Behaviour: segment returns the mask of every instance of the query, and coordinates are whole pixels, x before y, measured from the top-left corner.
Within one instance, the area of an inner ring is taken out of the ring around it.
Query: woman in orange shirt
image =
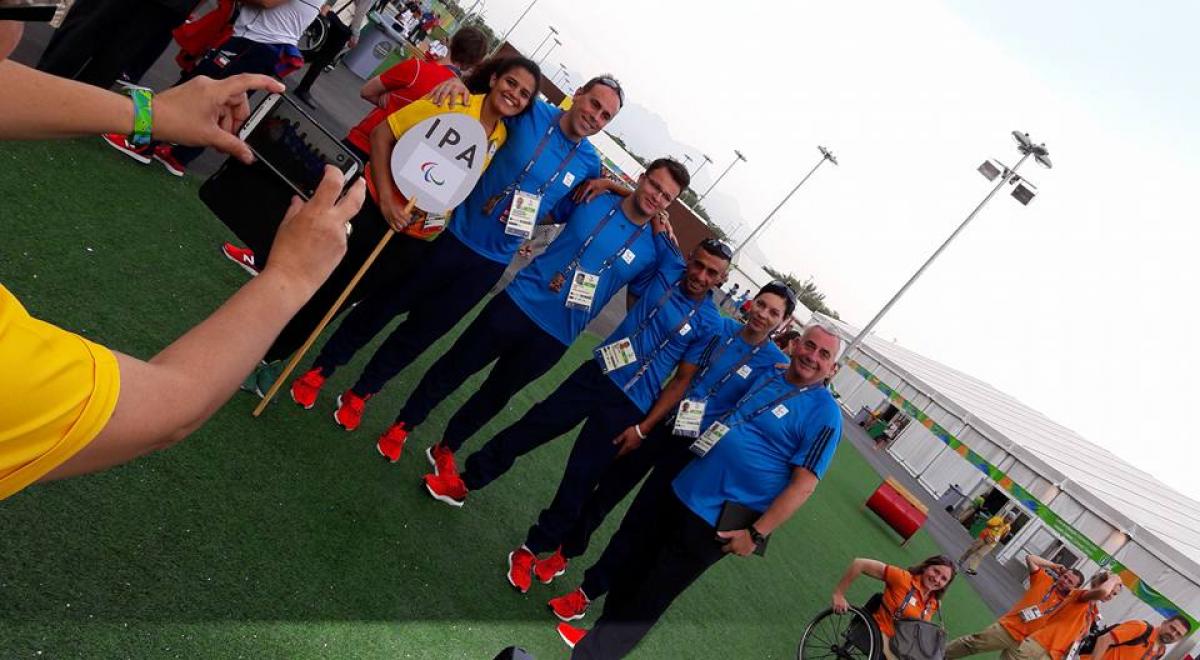
[[[872,559],[862,558],[854,559],[832,593],[832,607],[835,612],[844,613],[850,606],[845,597],[845,592],[858,577],[864,574],[885,583],[881,606],[872,614],[884,638],[882,647],[886,657],[893,658],[888,642],[895,634],[894,620],[898,618],[930,621],[940,606],[940,601],[956,573],[954,561],[948,557],[939,555],[926,559],[917,565],[906,569]]]

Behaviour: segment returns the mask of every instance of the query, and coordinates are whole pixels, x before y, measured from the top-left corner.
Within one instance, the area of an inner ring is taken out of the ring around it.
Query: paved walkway
[[[881,477],[893,477],[925,504],[929,507],[929,516],[923,528],[942,549],[945,554],[956,559],[964,552],[972,540],[967,530],[953,517],[936,504],[935,500],[900,463],[884,451],[877,451],[873,440],[845,414],[843,438],[856,448]],[[998,614],[1010,608],[1019,598],[1025,587],[1011,578],[991,555],[980,564],[977,577],[960,574],[960,578],[969,580],[988,606]]]

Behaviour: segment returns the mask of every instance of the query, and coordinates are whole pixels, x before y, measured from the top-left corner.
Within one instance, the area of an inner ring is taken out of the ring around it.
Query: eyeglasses
[[[625,99],[622,87],[616,79],[609,76],[600,76],[590,80],[585,86],[589,88],[595,84],[599,84],[609,88],[616,92],[619,98],[620,107],[623,107]]]
[[[701,242],[700,246],[707,251],[711,253],[715,252],[727,260],[732,260],[733,256],[733,251],[731,247],[725,243],[715,238],[708,238]]]

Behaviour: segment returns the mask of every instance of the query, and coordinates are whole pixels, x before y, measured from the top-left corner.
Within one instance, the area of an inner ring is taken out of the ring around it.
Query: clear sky
[[[817,144],[833,148],[842,165],[822,168],[781,212],[758,245],[774,265],[803,277],[811,274],[844,319],[861,327],[988,191],[990,184],[974,170],[989,156],[1011,164],[1019,158],[1009,131],[1023,130],[1050,149],[1055,169],[1022,168],[1041,193],[1028,207],[1000,195],[881,323],[876,333],[997,386],[1189,495],[1200,499],[1200,481],[1193,476],[1200,457],[1187,415],[1199,398],[1196,248],[1200,243],[1195,182],[1200,180],[1200,38],[1200,3],[1006,2],[667,2],[539,0],[510,39],[530,52],[554,24],[563,42],[544,65],[549,75],[565,64],[576,82],[603,70],[621,78],[635,107],[611,125],[644,157],[675,142],[715,158],[696,185],[705,186],[740,150],[747,155],[706,202],[725,227],[756,224],[818,160]],[[502,33],[529,3],[525,0],[486,0],[488,21]],[[665,123],[648,122],[646,109]]]

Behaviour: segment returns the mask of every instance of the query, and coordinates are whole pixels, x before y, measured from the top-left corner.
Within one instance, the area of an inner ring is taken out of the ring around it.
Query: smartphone
[[[324,175],[324,165],[332,165],[342,171],[347,189],[363,171],[363,164],[355,154],[302,110],[295,101],[283,94],[273,94],[266,97],[244,124],[238,136],[249,145],[258,160],[267,166],[305,200],[311,198]]]
[[[4,20],[28,22],[46,22],[52,20],[57,9],[58,3],[53,1],[41,0],[0,0],[0,20]]]

